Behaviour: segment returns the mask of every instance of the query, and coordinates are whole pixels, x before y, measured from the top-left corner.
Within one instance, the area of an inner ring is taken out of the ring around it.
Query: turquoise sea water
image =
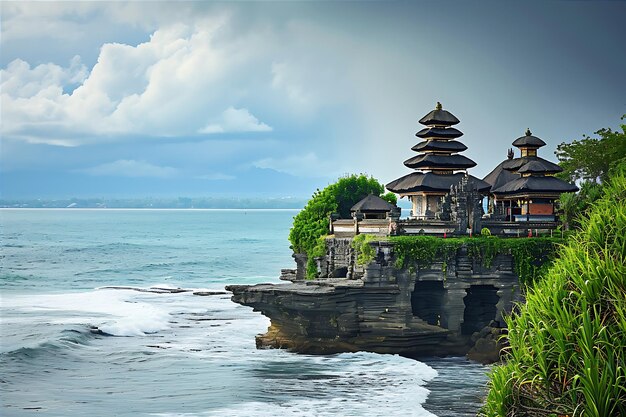
[[[485,368],[457,359],[435,360],[424,363],[396,356],[362,353],[320,356],[299,355],[280,350],[256,350],[253,336],[266,330],[269,321],[260,314],[230,301],[229,295],[194,295],[200,289],[221,291],[225,285],[276,282],[281,268],[293,267],[287,236],[295,210],[67,210],[0,210],[1,239],[0,270],[0,399],[3,416],[41,415],[60,416],[379,416],[394,414],[409,416],[458,416],[473,415],[480,400]],[[178,293],[165,292],[158,289],[182,288],[190,291]]]

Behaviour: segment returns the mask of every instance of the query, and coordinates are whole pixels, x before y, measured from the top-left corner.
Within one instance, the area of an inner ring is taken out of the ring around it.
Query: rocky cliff
[[[297,352],[316,354],[363,350],[382,353],[394,353],[414,357],[468,354],[471,350],[477,359],[486,362],[497,359],[498,348],[496,341],[503,315],[510,311],[514,301],[520,300],[520,286],[511,255],[497,255],[488,267],[468,255],[467,247],[461,246],[452,258],[436,260],[426,267],[416,268],[395,268],[394,242],[381,241],[369,242],[375,251],[374,260],[365,266],[359,266],[349,239],[327,239],[326,257],[318,259],[319,278],[315,280],[304,280],[302,256],[297,257],[299,270],[286,270],[284,279],[290,279],[291,283],[228,286],[233,301],[251,307],[270,318],[271,324],[267,333],[257,336],[257,347],[287,348]]]

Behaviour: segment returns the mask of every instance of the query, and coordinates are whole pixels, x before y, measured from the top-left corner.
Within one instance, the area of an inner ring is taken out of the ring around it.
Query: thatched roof
[[[412,150],[417,152],[434,151],[449,152],[453,153],[460,152],[467,150],[467,146],[462,143],[455,140],[449,141],[430,140],[421,142],[411,148]]]
[[[355,204],[351,209],[352,213],[356,211],[365,213],[368,212],[388,212],[394,210],[397,206],[390,203],[378,196],[370,194]]]
[[[528,162],[521,167],[517,172],[520,174],[552,174],[563,171],[559,166],[558,170],[551,166],[547,166],[543,163],[539,161],[534,160],[529,162]]]
[[[545,173],[556,173],[564,170],[558,165],[542,158],[537,156],[526,156],[524,157],[516,158],[508,160],[503,163],[503,169],[511,171],[517,171],[525,165],[530,162],[535,162],[540,163]]]
[[[452,127],[445,128],[435,127],[428,127],[419,131],[415,134],[417,137],[424,138],[431,138],[454,139],[460,137],[464,134],[457,129]]]
[[[520,137],[515,140],[512,144],[519,148],[523,147],[528,148],[539,148],[546,145],[544,141],[537,137],[532,135],[531,131],[527,128],[525,136]]]
[[[385,186],[388,190],[399,194],[422,191],[429,192],[449,192],[451,186],[457,185],[465,175],[464,173],[459,173],[448,175],[441,175],[428,172],[427,173],[413,172],[389,183]],[[490,184],[483,181],[470,175],[469,182],[481,192],[486,192],[491,188]]]
[[[437,102],[436,109],[430,112],[420,120],[419,119],[419,123],[429,126],[434,125],[451,126],[459,123],[460,121],[453,115],[449,112],[442,109],[441,103]]]
[[[476,163],[470,159],[462,155],[446,155],[422,154],[411,158],[405,161],[404,165],[410,168],[417,169],[446,169],[457,170],[470,168],[476,166]]]
[[[492,189],[498,188],[503,185],[520,177],[519,175],[512,172],[503,168],[504,165],[511,160],[507,159],[499,164],[499,165],[486,176],[482,180],[491,185]]]
[[[557,194],[568,192],[577,192],[579,188],[558,178],[549,176],[529,176],[527,177],[521,177],[505,184],[497,188],[491,190],[492,194],[507,196],[522,194],[554,193]]]

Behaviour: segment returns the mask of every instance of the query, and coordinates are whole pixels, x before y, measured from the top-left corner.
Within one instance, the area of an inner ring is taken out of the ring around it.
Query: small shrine
[[[355,204],[351,209],[351,213],[353,217],[358,217],[364,219],[386,219],[391,214],[397,213],[397,217],[400,217],[399,208],[395,205],[390,203],[378,196],[370,194]]]
[[[528,128],[525,135],[515,140],[512,144],[520,150],[521,156],[514,159],[511,151],[508,158],[483,179],[492,185],[489,200],[489,211],[492,219],[512,222],[556,222],[555,202],[563,192],[578,192],[578,187],[553,176],[563,170],[560,166],[542,158],[537,155],[538,149],[546,145],[544,141],[534,136]]]

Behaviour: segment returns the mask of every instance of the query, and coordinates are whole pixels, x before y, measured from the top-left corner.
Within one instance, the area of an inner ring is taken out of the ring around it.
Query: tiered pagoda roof
[[[521,150],[523,156],[516,158],[511,158],[503,162],[483,179],[492,185],[491,193],[502,198],[513,198],[536,195],[558,195],[565,192],[575,192],[579,188],[551,175],[564,170],[556,164],[537,156],[537,149],[547,145],[544,141],[534,135],[527,129],[525,135],[515,140],[512,144]]]
[[[417,155],[404,161],[404,165],[417,171],[393,181],[386,185],[387,190],[400,194],[404,194],[420,192],[449,192],[451,186],[458,184],[465,175],[466,169],[476,166],[476,162],[458,153],[465,151],[468,147],[455,139],[463,136],[462,132],[452,126],[458,124],[459,120],[449,112],[443,109],[439,101],[435,109],[418,121],[427,127],[417,132],[416,136],[424,140],[411,148]],[[470,175],[470,182],[480,191],[487,191],[492,186]]]

